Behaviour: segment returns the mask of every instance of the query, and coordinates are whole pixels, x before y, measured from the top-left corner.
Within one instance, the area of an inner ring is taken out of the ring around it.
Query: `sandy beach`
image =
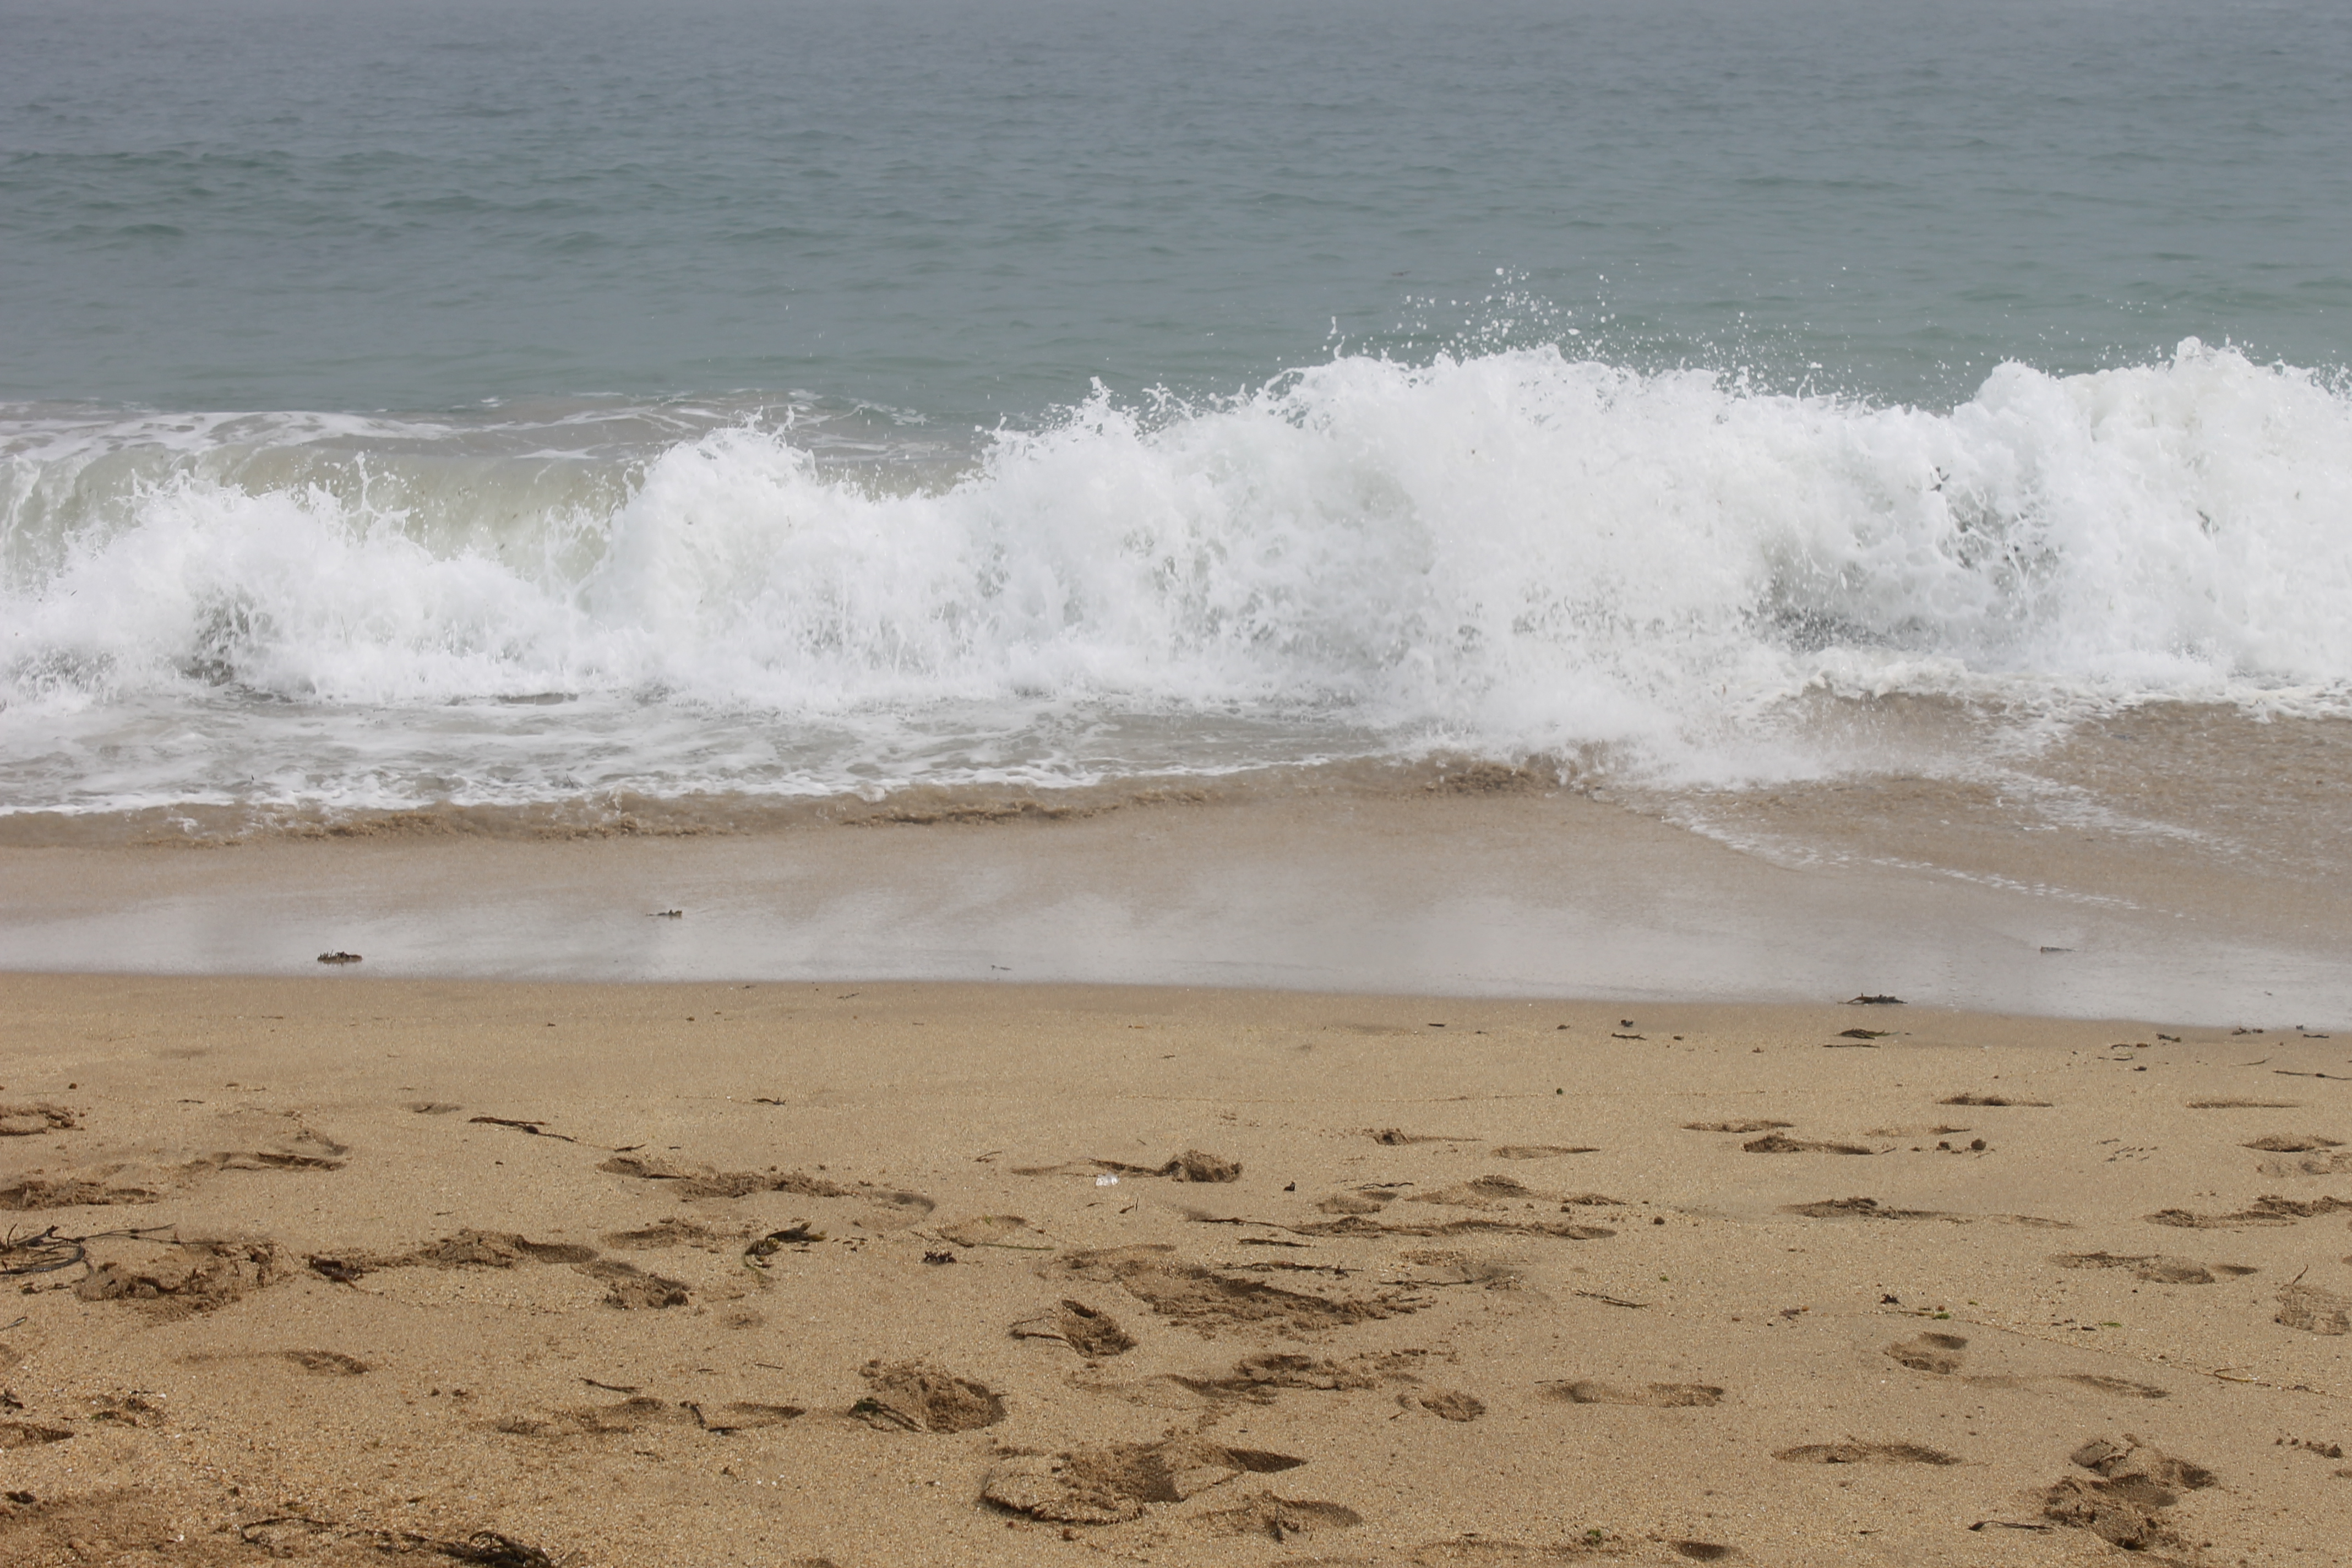
[[[0,980],[0,1201],[11,1208],[0,1558],[23,1563],[433,1561],[606,1564],[1021,1563],[2325,1563],[2352,1537],[2352,1040],[2289,1027],[2020,1019],[1889,1004],[1770,1007],[1013,985],[762,983],[594,985],[370,980],[356,972],[263,979],[12,975]]]

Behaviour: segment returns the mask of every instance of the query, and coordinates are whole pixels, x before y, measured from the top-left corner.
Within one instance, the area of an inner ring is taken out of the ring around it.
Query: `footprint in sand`
[[[1193,1183],[1230,1183],[1239,1180],[1244,1168],[1239,1162],[1197,1149],[1187,1149],[1158,1166],[1145,1166],[1103,1159],[1074,1161],[1055,1165],[1012,1167],[1012,1174],[1025,1176],[1108,1173],[1130,1177],[1150,1177]]]
[[[1022,1215],[1000,1214],[974,1216],[938,1226],[933,1234],[952,1245],[967,1248],[1000,1245],[1026,1229],[1028,1222]]]
[[[2060,1267],[2071,1269],[2129,1268],[2134,1277],[2149,1282],[2182,1285],[2208,1285],[2222,1277],[2238,1278],[2259,1272],[2255,1267],[2225,1264],[2201,1265],[2193,1260],[2160,1255],[2119,1255],[2098,1253],[2053,1255],[2051,1261]]]
[[[533,1242],[520,1235],[467,1229],[400,1253],[348,1252],[334,1257],[311,1256],[308,1267],[327,1279],[348,1285],[373,1272],[403,1268],[511,1268],[525,1263],[565,1266],[606,1286],[605,1304],[627,1310],[660,1309],[688,1305],[690,1292],[682,1282],[641,1270],[627,1263],[602,1258],[595,1249],[580,1244]]]
[[[2260,1152],[2279,1153],[2316,1152],[2342,1147],[2342,1142],[2315,1134],[2295,1134],[2280,1133],[2267,1135],[2242,1143],[2241,1147]]]
[[[1405,1203],[1486,1209],[1512,1202],[1528,1203],[1550,1200],[1511,1176],[1492,1173],[1429,1192],[1406,1196]]]
[[[1180,1502],[1244,1474],[1271,1474],[1297,1468],[1307,1461],[1278,1453],[1230,1447],[1200,1439],[1171,1438],[1156,1444],[1090,1444],[1056,1454],[1011,1454],[989,1472],[982,1484],[982,1499],[1001,1509],[1053,1522],[1091,1525],[1123,1522],[1140,1517],[1149,1504]]]
[[[2275,1321],[2285,1327],[2322,1335],[2337,1336],[2352,1332],[2352,1298],[2298,1282],[2291,1282],[2280,1289]]]
[[[1742,1145],[1743,1152],[1753,1153],[1830,1153],[1844,1155],[1872,1155],[1883,1152],[1861,1145],[1833,1142],[1797,1140],[1777,1131],[1751,1140]]]
[[[1283,1391],[1344,1392],[1375,1388],[1384,1384],[1418,1383],[1417,1372],[1429,1352],[1418,1349],[1387,1352],[1369,1352],[1342,1359],[1318,1358],[1297,1352],[1269,1352],[1244,1357],[1223,1373],[1172,1376],[1173,1382],[1197,1394],[1213,1399],[1242,1399],[1260,1404],[1271,1403]]]
[[[1401,1407],[1410,1410],[1419,1410],[1450,1422],[1466,1423],[1480,1419],[1486,1412],[1485,1402],[1460,1389],[1409,1393],[1399,1395],[1398,1402]]]
[[[1965,1463],[1960,1458],[1929,1447],[1904,1442],[1862,1442],[1851,1438],[1838,1443],[1802,1445],[1777,1451],[1771,1457],[1781,1462],[1822,1465],[1864,1464],[1891,1464],[1948,1467]]]
[[[1955,1224],[1984,1222],[2022,1226],[2036,1228],[2060,1230],[2075,1228],[2072,1222],[2025,1215],[1971,1215],[1948,1212],[1895,1208],[1867,1195],[1784,1206],[1781,1212],[1816,1218],[1843,1218],[1896,1221],[1939,1221]]]
[[[873,1391],[852,1406],[851,1414],[882,1428],[932,1433],[957,1433],[992,1426],[1004,1419],[1003,1399],[984,1384],[953,1374],[924,1360],[886,1363],[873,1361],[860,1371]]]
[[[1319,1201],[1316,1206],[1321,1213],[1342,1215],[1362,1215],[1381,1213],[1398,1195],[1393,1189],[1364,1188],[1350,1192],[1334,1194]]]
[[[275,1244],[265,1239],[190,1240],[142,1249],[98,1265],[74,1287],[75,1297],[85,1301],[129,1301],[160,1318],[172,1319],[214,1311],[274,1282],[282,1273]]]
[[[1938,1374],[1950,1374],[1958,1373],[1963,1362],[1959,1353],[1969,1342],[1965,1337],[1939,1332],[1926,1332],[1888,1346],[1886,1353],[1900,1364],[1914,1370]]]
[[[1238,1326],[1285,1333],[1308,1333],[1414,1312],[1429,1303],[1385,1291],[1369,1297],[1334,1298],[1288,1289],[1178,1259],[1166,1243],[1066,1254],[1045,1267],[1047,1278],[1080,1279],[1120,1286],[1155,1313],[1207,1336]]]
[[[1961,1336],[1937,1332],[1924,1332],[1886,1346],[1885,1354],[1906,1368],[1939,1376],[1956,1376],[1960,1373],[1969,1340]],[[1969,1376],[1960,1380],[1974,1385],[1996,1387],[2021,1387],[2038,1382],[2054,1382],[2117,1396],[2155,1399],[2170,1397],[2167,1390],[2117,1377],[2094,1373],[2066,1373],[2042,1378],[2011,1376]]]
[[[2160,1514],[2177,1502],[2180,1492],[2214,1486],[2218,1478],[2203,1467],[2176,1459],[2126,1433],[2121,1443],[2098,1438],[2084,1445],[2070,1455],[2070,1462],[2091,1476],[2068,1475],[2044,1491],[2042,1515],[2054,1522],[2088,1531],[2116,1547],[2136,1552],[2176,1543],[2179,1538],[2163,1521]]]
[[[705,1250],[718,1250],[726,1243],[742,1240],[750,1232],[745,1226],[721,1230],[690,1219],[666,1217],[651,1226],[633,1230],[606,1233],[601,1238],[606,1246],[627,1250],[659,1250],[696,1246]]]
[[[27,1104],[0,1104],[0,1137],[21,1137],[40,1136],[58,1131],[77,1130],[79,1126],[76,1112],[68,1108],[46,1102]]]
[[[509,1416],[492,1423],[490,1429],[503,1435],[539,1438],[625,1436],[667,1426],[689,1427],[719,1435],[785,1426],[806,1413],[799,1406],[739,1401],[708,1406],[691,1401],[671,1402],[635,1394],[617,1404],[572,1408],[535,1416]]]
[[[1721,1386],[1696,1384],[1654,1383],[1633,1386],[1611,1384],[1593,1381],[1577,1380],[1544,1384],[1544,1397],[1561,1402],[1580,1405],[1677,1408],[1714,1406],[1722,1403],[1726,1390]]]
[[[1054,1311],[1016,1322],[1010,1331],[1014,1337],[1057,1340],[1090,1360],[1117,1356],[1133,1348],[1138,1342],[1111,1315],[1075,1300],[1064,1299]]]
[[[2327,1196],[2311,1200],[2296,1200],[2267,1194],[2257,1198],[2248,1208],[2230,1214],[2202,1215],[2178,1208],[2167,1209],[2144,1216],[2147,1223],[2183,1228],[2226,1228],[2289,1226],[2305,1219],[2352,1209],[2352,1201]]]
[[[21,1421],[0,1421],[0,1451],[32,1447],[71,1439],[75,1435],[71,1430]]]
[[[1192,1521],[1199,1532],[1217,1536],[1265,1537],[1284,1543],[1339,1530],[1355,1528],[1364,1522],[1361,1515],[1343,1505],[1321,1500],[1288,1499],[1267,1492],[1241,1505],[1200,1515]]]

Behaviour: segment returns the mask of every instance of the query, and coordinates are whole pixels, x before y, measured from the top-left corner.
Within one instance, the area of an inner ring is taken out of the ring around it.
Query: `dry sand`
[[[2342,1563],[2352,1528],[2352,1038],[1985,1016],[1890,1005],[1772,1009],[1187,991],[885,984],[499,985],[321,975],[297,980],[0,977],[0,1198],[16,1210],[0,1346],[0,1560],[9,1563],[453,1561],[585,1564],[1528,1563],[1571,1561],[2026,1564],[2109,1561],[2123,1543],[2183,1563]]]

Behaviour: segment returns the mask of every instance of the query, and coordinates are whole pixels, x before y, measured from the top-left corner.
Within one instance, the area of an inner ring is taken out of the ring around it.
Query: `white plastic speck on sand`
[[[1118,1184],[1118,1177],[1115,1174],[1098,1174],[1096,1178],[1096,1184],[1099,1187],[1106,1187]]]

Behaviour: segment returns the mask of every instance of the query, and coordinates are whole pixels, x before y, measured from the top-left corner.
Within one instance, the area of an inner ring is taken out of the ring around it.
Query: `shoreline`
[[[2120,1543],[2200,1565],[2322,1561],[2352,1528],[2352,1152],[2307,1134],[2352,1135],[2352,1039],[1876,1007],[1761,1007],[1001,984],[583,984],[2,974],[0,1194],[13,1205],[10,1268],[79,1237],[83,1260],[21,1276],[0,1345],[10,1476],[0,1554],[30,1564],[360,1563],[505,1538],[572,1568],[1098,1563],[1436,1568],[1559,1561],[2000,1565],[2104,1563]]]
[[[2107,837],[1996,833],[1936,799],[1904,798],[1876,816],[1843,793],[1822,806],[1853,828],[1804,857],[1741,849],[1652,814],[1569,791],[1542,792],[1513,774],[1501,788],[1296,791],[1139,801],[1058,818],[933,816],[744,833],[589,839],[279,838],[204,847],[0,846],[0,963],[8,970],[205,974],[320,974],[318,953],[359,952],[367,976],[461,979],[1031,981],[1500,996],[1612,996],[1798,1004],[1889,993],[1926,1005],[2063,1016],[2138,1016],[2213,1024],[2326,1028],[2352,1023],[2352,975],[2339,961],[2352,919],[2326,891]]]

